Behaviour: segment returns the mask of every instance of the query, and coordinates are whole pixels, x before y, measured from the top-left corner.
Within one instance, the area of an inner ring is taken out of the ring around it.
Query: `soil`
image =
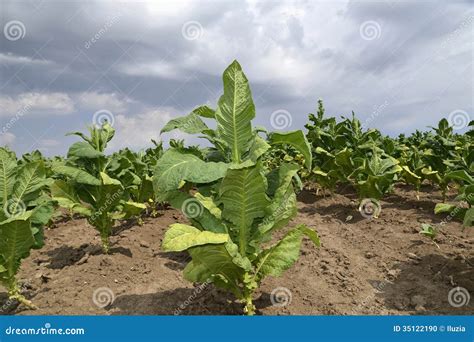
[[[441,194],[429,186],[422,187],[419,201],[410,187],[397,186],[394,192],[381,201],[382,211],[378,219],[365,219],[357,210],[357,196],[349,189],[339,189],[338,193],[325,196],[307,190],[299,194],[299,213],[291,225],[304,223],[318,231],[323,245],[316,249],[309,240],[304,240],[300,260],[280,278],[266,278],[255,298],[259,315],[403,315],[407,314],[444,315],[474,315],[474,299],[464,306],[454,307],[448,303],[449,292],[459,286],[474,296],[474,242],[472,229],[462,229],[461,223],[449,219],[439,232],[434,242],[419,234],[421,223],[439,224],[446,217],[432,214],[435,204],[441,201]],[[241,314],[242,307],[227,294],[215,289],[212,285],[192,284],[183,279],[182,270],[189,260],[187,253],[164,253],[160,251],[161,240],[169,224],[186,221],[181,212],[165,209],[158,218],[146,218],[141,226],[128,223],[118,227],[112,239],[113,246],[109,255],[102,255],[98,234],[82,219],[60,222],[45,232],[46,244],[43,249],[33,251],[30,257],[23,262],[19,276],[24,292],[40,309],[33,311],[6,301],[6,293],[0,291],[0,309],[4,314],[35,315],[149,315],[197,314],[206,315]]]

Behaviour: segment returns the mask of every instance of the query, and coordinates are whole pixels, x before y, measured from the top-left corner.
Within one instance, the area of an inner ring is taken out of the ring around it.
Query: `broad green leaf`
[[[101,185],[101,181],[85,171],[71,166],[59,165],[53,165],[52,169],[54,173],[68,177],[72,180],[76,182],[81,184],[92,185]]]
[[[319,247],[319,238],[315,232],[304,225],[299,225],[286,234],[284,238],[279,241],[276,245],[260,253],[257,260],[257,269],[256,273],[257,277],[261,279],[268,275],[275,276],[281,276],[283,272],[291,267],[299,257],[301,244],[303,235],[307,235]]]
[[[77,195],[73,186],[62,180],[55,180],[53,184],[50,187],[51,195],[53,200],[57,201],[60,206],[67,208],[71,208],[75,205],[80,203],[79,197]]]
[[[221,210],[216,204],[211,197],[207,197],[200,194],[201,193],[197,193],[196,192],[195,197],[203,207],[207,209],[212,215],[218,219],[221,219],[222,215],[222,211]]]
[[[206,124],[202,121],[198,115],[191,113],[189,115],[170,120],[163,128],[160,133],[160,134],[171,131],[175,129],[179,129],[183,132],[190,134],[194,134],[201,133],[206,130],[209,129]]]
[[[269,138],[270,144],[274,145],[277,144],[286,144],[290,145],[300,152],[304,156],[305,160],[305,166],[310,170],[312,165],[312,160],[311,147],[306,137],[301,130],[294,131],[283,133],[274,132],[270,134]]]
[[[201,106],[200,106],[194,109],[192,112],[193,113],[202,117],[209,118],[215,118],[215,110],[205,105]]]
[[[38,226],[40,227],[44,226],[49,223],[50,220],[54,212],[54,206],[51,200],[46,200],[46,197],[45,199],[46,201],[36,207],[32,210],[31,217],[31,221],[32,225]]]
[[[100,172],[100,174],[102,181],[103,184],[106,185],[122,186],[121,182],[118,180],[110,177],[110,176],[103,172]]]
[[[329,152],[324,149],[320,147],[316,147],[315,152],[317,154],[322,154],[332,158],[336,157],[335,156]]]
[[[229,239],[229,234],[220,234],[207,231],[203,231],[191,226],[183,224],[173,224],[166,233],[162,245],[164,251],[171,252],[171,251],[176,252],[183,251],[193,247],[211,244],[225,244]]]
[[[467,227],[471,227],[474,226],[474,208],[471,208],[466,211],[463,222],[463,225]]]
[[[237,170],[229,169],[223,180],[219,190],[220,200],[223,205],[222,217],[233,224],[233,232],[238,241],[241,255],[245,255],[245,251],[251,235],[250,227],[255,219],[264,216],[266,207],[271,203],[265,194],[266,188],[265,180],[261,172],[261,169],[257,163],[257,166]]]
[[[359,194],[360,199],[367,198],[381,199],[383,196],[383,192],[381,188],[380,184],[382,181],[381,177],[380,177],[369,175],[366,180],[362,181],[360,181],[356,184]]]
[[[68,155],[67,153],[68,158],[89,158],[91,159],[100,158],[104,157],[103,153],[97,150],[87,142],[76,142],[69,148]]]
[[[0,200],[3,204],[7,203],[8,199],[13,191],[14,179],[14,175],[17,164],[16,160],[12,156],[8,151],[3,148],[0,148]]]
[[[264,139],[257,135],[256,135],[253,143],[251,147],[249,152],[249,156],[250,160],[254,163],[256,163],[261,156],[266,152],[269,150],[270,146]]]
[[[213,210],[213,205],[209,205],[204,202],[201,202],[197,192],[196,198],[181,191],[175,190],[167,193],[162,196],[162,200],[170,204],[174,208],[182,211],[187,209],[186,208],[187,203],[191,203],[191,205],[197,204],[196,200],[204,206],[198,209],[197,214],[187,218],[193,223],[192,224],[202,230],[211,231],[215,233],[227,233],[227,229],[222,220],[213,215],[217,213]],[[212,210],[214,214],[209,211]]]
[[[456,208],[458,206],[445,203],[437,203],[435,207],[434,212],[436,214],[446,213],[450,213],[457,209]]]
[[[466,183],[467,184],[474,184],[474,178],[470,175],[464,170],[457,170],[459,171],[454,171],[447,174],[446,177],[448,179],[460,180]]]
[[[416,185],[417,187],[420,183],[421,185],[421,177],[412,172],[408,166],[404,165],[403,167],[402,165],[402,174],[407,183]]]
[[[128,201],[123,203],[123,207],[122,212],[123,210],[124,218],[126,219],[138,216],[147,208],[145,204],[141,203],[131,202],[133,201]]]
[[[297,229],[301,230],[303,234],[307,237],[318,247],[322,246],[321,245],[320,239],[318,234],[317,233],[317,232],[303,224],[297,227]]]
[[[73,131],[75,132],[70,132],[65,135],[68,136],[75,135],[80,137],[85,141],[89,143],[92,143],[90,138],[88,137],[83,133],[78,131]]]
[[[219,100],[215,115],[217,122],[217,129],[219,137],[226,142],[232,152],[232,161],[237,164],[241,162],[242,155],[247,152],[253,140],[251,121],[255,116],[255,107],[253,102],[250,88],[246,77],[237,61],[234,61],[224,72],[223,77],[224,89],[224,93]]]
[[[105,123],[96,131],[99,133],[100,141],[100,146],[99,150],[103,151],[107,145],[107,143],[111,141],[115,134],[115,130],[109,123]]]
[[[279,168],[274,170],[267,176],[268,182],[268,191],[267,191],[270,196],[281,197],[285,193],[292,182],[293,178],[297,175],[299,168],[296,164],[283,163]]]
[[[8,279],[13,278],[19,268],[21,260],[25,258],[29,255],[30,249],[34,246],[35,241],[31,227],[29,216],[24,216],[22,217],[16,217],[0,223],[0,236],[2,237],[0,240],[0,254],[5,262],[3,266],[6,270]]]
[[[162,156],[157,165],[153,179],[154,189],[158,196],[161,193],[173,190],[178,189],[181,182],[185,181],[198,184],[204,184],[216,181],[224,176],[229,165],[221,162],[205,162],[194,155],[189,153],[183,153],[174,149],[170,149]]]
[[[12,197],[13,200],[17,202],[15,205],[22,205],[20,202],[24,205],[28,203],[32,198],[32,196],[28,196],[33,194],[33,198],[35,197],[33,193],[37,191],[46,185],[45,174],[44,167],[42,162],[31,162],[23,166],[18,170],[14,187]]]
[[[240,290],[240,281],[246,272],[250,271],[252,267],[250,261],[245,257],[239,254],[237,245],[230,241],[222,244],[199,246],[189,249],[189,253],[192,257],[192,261],[186,267],[184,271],[184,275],[187,280],[193,282],[199,282],[203,283],[212,280],[216,286],[233,291],[238,297]]]
[[[282,196],[275,197],[266,211],[267,215],[259,225],[257,230],[252,237],[252,240],[257,240],[259,243],[261,238],[270,233],[287,225],[291,219],[295,217],[297,213],[297,204],[296,195],[294,192],[293,186],[290,186]]]

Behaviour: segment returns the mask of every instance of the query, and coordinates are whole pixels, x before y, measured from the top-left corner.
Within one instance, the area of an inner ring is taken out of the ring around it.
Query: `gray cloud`
[[[350,114],[352,109],[364,120],[372,117],[370,124],[389,134],[412,131],[432,124],[457,108],[473,114],[472,35],[474,12],[469,1],[442,2],[432,1],[375,2],[255,1],[178,1],[128,2],[2,1],[1,29],[12,20],[22,21],[26,30],[24,38],[13,41],[0,36],[0,92],[10,106],[2,109],[1,123],[4,128],[17,114],[14,99],[24,99],[31,93],[42,94],[42,99],[54,99],[50,94],[62,94],[73,101],[74,112],[59,117],[52,106],[50,116],[43,100],[40,115],[33,110],[16,121],[2,141],[7,141],[17,151],[24,152],[31,148],[42,148],[49,153],[64,153],[71,138],[61,137],[65,133],[91,123],[93,113],[104,108],[114,113],[121,136],[137,149],[154,137],[168,118],[185,113],[203,102],[214,105],[221,92],[221,73],[234,58],[240,61],[250,80],[258,112],[256,123],[269,127],[270,113],[283,108],[293,115],[292,128],[302,128],[309,112],[313,111],[318,98],[323,98],[330,115]],[[197,40],[183,35],[185,24],[198,22]],[[376,30],[375,38],[362,36],[361,26],[369,21]]]

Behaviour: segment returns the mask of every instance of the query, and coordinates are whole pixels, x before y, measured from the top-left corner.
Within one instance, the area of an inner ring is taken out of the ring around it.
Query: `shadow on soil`
[[[174,270],[183,270],[186,266],[191,260],[191,259],[190,255],[186,252],[163,252],[159,253],[160,257],[169,259],[170,261],[164,264],[167,268]]]
[[[432,254],[421,257],[417,260],[409,260],[398,264],[393,267],[401,272],[392,279],[377,285],[375,288],[380,291],[376,296],[383,298],[386,306],[391,309],[404,310],[412,310],[414,314],[427,315],[474,315],[474,300],[470,297],[474,296],[474,258],[468,259],[459,258],[455,259],[436,254]],[[449,296],[454,304],[459,304],[459,307],[454,307],[448,300]],[[463,289],[456,289],[458,287]]]
[[[157,293],[137,295],[124,295],[117,297],[112,305],[105,309],[112,311],[111,315],[243,315],[242,304],[236,302],[230,294],[217,290],[213,288],[209,289],[204,285],[200,285],[193,289],[187,288],[181,288]],[[262,309],[270,305],[270,295],[264,294],[254,302],[258,309]]]
[[[97,245],[84,244],[79,247],[63,246],[57,248],[48,252],[47,254],[50,258],[48,268],[53,269],[61,269],[67,266],[74,265],[87,255],[99,255],[103,253],[101,247]],[[132,257],[132,253],[130,249],[118,246],[110,248],[109,254],[122,254],[129,257]]]

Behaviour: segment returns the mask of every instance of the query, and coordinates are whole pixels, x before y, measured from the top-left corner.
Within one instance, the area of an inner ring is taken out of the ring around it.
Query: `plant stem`
[[[101,232],[102,249],[103,249],[104,254],[109,254],[110,248],[109,238],[107,233],[105,232]]]
[[[249,295],[247,295],[244,300],[245,303],[244,312],[247,316],[251,316],[255,315],[256,308],[253,302],[251,294]]]
[[[9,299],[18,301],[19,303],[24,305],[30,309],[35,310],[38,308],[29,300],[24,297],[20,292],[20,290],[15,280],[12,280],[9,287],[8,296],[9,294]]]

